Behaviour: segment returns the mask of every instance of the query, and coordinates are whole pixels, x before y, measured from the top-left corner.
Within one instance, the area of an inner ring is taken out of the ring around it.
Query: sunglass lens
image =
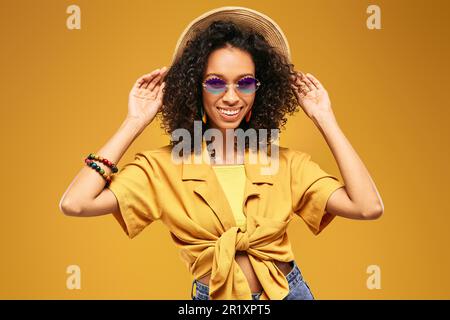
[[[257,81],[255,78],[248,77],[241,79],[238,83],[238,87],[240,91],[246,94],[250,94],[255,92],[256,91],[258,87],[257,85]]]
[[[226,83],[223,81],[219,79],[210,79],[205,82],[206,86],[206,90],[214,94],[218,94],[224,92],[226,88]]]

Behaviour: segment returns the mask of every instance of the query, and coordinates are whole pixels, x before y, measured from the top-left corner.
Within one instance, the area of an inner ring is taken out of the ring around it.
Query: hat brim
[[[255,10],[243,7],[231,6],[227,6],[214,9],[203,14],[192,21],[185,29],[182,33],[177,42],[172,59],[172,64],[180,57],[188,41],[192,39],[196,36],[197,32],[206,29],[213,21],[218,20],[232,21],[242,28],[255,31],[262,35],[269,44],[274,47],[290,61],[291,61],[291,57],[289,45],[286,37],[280,27],[269,17]]]

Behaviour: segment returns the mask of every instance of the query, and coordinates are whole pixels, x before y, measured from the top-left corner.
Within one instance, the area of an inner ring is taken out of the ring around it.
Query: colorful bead
[[[112,171],[112,173],[117,173],[118,169],[116,165],[110,161],[103,157],[97,155],[93,153],[90,153],[84,160],[85,164],[89,166],[96,171],[105,179],[107,187],[110,183],[112,174],[108,175],[102,167],[95,162],[96,161],[100,162],[109,167]]]

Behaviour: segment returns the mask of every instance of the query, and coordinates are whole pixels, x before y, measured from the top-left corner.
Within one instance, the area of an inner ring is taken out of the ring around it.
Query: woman
[[[193,299],[314,299],[312,294],[295,261],[286,232],[290,220],[296,215],[302,218],[314,234],[319,234],[336,215],[352,219],[377,219],[383,212],[382,201],[366,168],[341,131],[333,114],[327,91],[313,75],[294,71],[287,42],[278,26],[265,15],[250,9],[238,7],[224,7],[209,12],[196,19],[185,31],[178,42],[172,66],[156,70],[138,79],[130,93],[127,117],[118,131],[98,153],[85,161],[89,167],[83,168],[61,199],[61,211],[70,216],[93,216],[112,213],[131,239],[154,221],[160,220],[167,226],[184,262],[194,277],[191,295]],[[262,135],[264,129],[278,129],[286,123],[285,115],[297,112],[299,105],[322,133],[336,160],[345,184],[325,172],[305,153],[276,146],[272,134]],[[180,150],[183,161],[175,161],[180,152],[173,151],[182,144],[174,138],[170,145],[136,154],[134,161],[126,164],[118,174],[115,165],[130,145],[153,120],[159,111],[164,129],[174,137],[181,131],[193,139],[182,140],[184,146],[193,148]],[[272,174],[263,174],[263,164],[249,160],[253,154],[261,155],[261,150],[253,150],[245,140],[243,157],[234,157],[240,133],[255,130],[258,142],[268,146],[272,161],[278,163]],[[196,143],[195,121],[202,121],[200,146]],[[196,163],[192,149],[200,151],[206,162]],[[205,138],[211,128],[220,134],[209,140]],[[272,159],[272,149],[278,150]]]

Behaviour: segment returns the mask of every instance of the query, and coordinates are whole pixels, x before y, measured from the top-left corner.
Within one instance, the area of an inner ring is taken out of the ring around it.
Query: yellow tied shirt
[[[255,152],[250,150],[245,153],[244,167],[246,176],[242,206],[243,212],[247,218],[247,230],[243,231],[237,226],[229,204],[210,163],[175,163],[171,157],[171,146],[168,145],[155,150],[138,152],[132,162],[124,164],[117,174],[113,175],[109,188],[116,196],[120,209],[120,214],[113,214],[128,236],[133,238],[154,221],[161,220],[169,230],[174,243],[179,247],[181,257],[194,278],[198,279],[210,273],[209,291],[210,299],[252,299],[247,279],[234,258],[236,251],[247,251],[250,262],[263,288],[262,300],[282,300],[289,292],[288,280],[273,261],[291,262],[294,258],[286,231],[288,224],[294,216],[300,216],[314,234],[319,234],[330,222],[335,217],[325,211],[326,203],[331,193],[343,185],[337,178],[325,172],[305,153],[285,148],[279,147],[278,171],[271,175],[263,175],[261,169],[265,164],[249,163],[249,154]],[[203,142],[203,154],[207,152]]]
[[[216,175],[229,203],[235,219],[237,226],[241,228],[242,232],[246,230],[246,218],[243,212],[242,207],[244,194],[245,184],[245,170],[244,165],[214,165],[212,167]]]

